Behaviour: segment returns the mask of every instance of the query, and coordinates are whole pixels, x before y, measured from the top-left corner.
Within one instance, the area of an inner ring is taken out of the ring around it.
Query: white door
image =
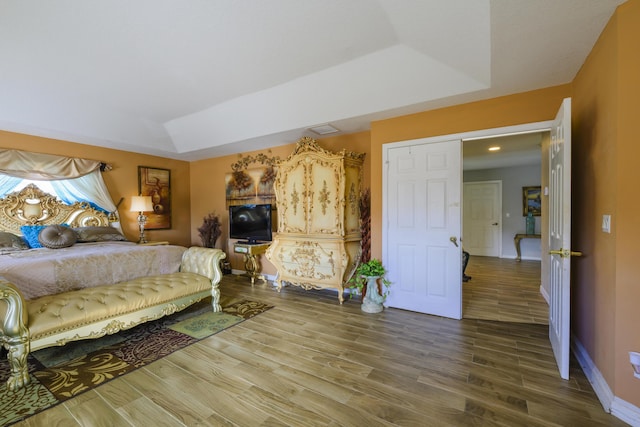
[[[462,316],[461,281],[461,249],[460,242],[461,220],[460,200],[461,184],[461,141],[426,143],[416,140],[415,145],[405,144],[385,150],[386,176],[385,224],[386,228],[383,259],[392,283],[386,305],[393,307],[458,319]]]
[[[502,200],[502,181],[485,181],[483,182],[471,182],[463,184],[463,246],[470,255],[500,257],[501,251],[502,226],[501,222]]]
[[[551,131],[549,193],[549,236],[550,260],[549,277],[550,295],[549,324],[549,337],[562,379],[569,379],[570,308],[570,265],[571,255],[580,255],[571,251],[571,99],[567,98],[563,102],[553,123]]]

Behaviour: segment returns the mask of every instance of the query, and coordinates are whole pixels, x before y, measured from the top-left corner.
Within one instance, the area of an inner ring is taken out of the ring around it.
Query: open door
[[[462,316],[461,283],[462,279],[461,262],[461,140],[429,143],[417,140],[397,147],[385,149],[386,209],[385,261],[389,279],[393,282],[386,302],[387,306],[458,319]]]
[[[549,278],[550,293],[549,324],[549,337],[562,379],[569,379],[570,310],[570,266],[571,256],[580,256],[580,252],[571,252],[571,98],[566,98],[563,102],[552,125],[551,131],[549,181],[549,255],[550,259]]]

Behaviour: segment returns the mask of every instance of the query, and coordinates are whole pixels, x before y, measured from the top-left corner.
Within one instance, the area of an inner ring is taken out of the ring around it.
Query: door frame
[[[382,167],[383,172],[382,183],[382,260],[383,264],[387,265],[389,260],[387,247],[388,241],[388,226],[389,216],[388,211],[389,196],[387,193],[388,151],[393,148],[414,145],[417,139],[421,140],[423,144],[445,142],[455,140],[460,140],[464,143],[465,141],[518,134],[545,132],[549,132],[553,124],[553,120],[535,122],[518,125],[486,129],[439,136],[427,137],[422,138],[418,137],[407,140],[386,143],[382,145]],[[541,256],[541,281],[540,292],[544,295],[548,293],[544,285],[548,281],[542,276],[542,272],[549,270],[544,267],[549,263],[548,257]],[[462,183],[463,179],[462,158],[460,164],[460,191],[463,192]],[[459,281],[461,299],[460,304],[462,304],[462,276]],[[462,227],[462,208],[461,210],[460,224]],[[549,162],[549,159],[542,158],[543,162]]]

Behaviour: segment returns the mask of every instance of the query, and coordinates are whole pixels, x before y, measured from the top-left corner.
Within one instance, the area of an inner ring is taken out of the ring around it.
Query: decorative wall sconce
[[[629,352],[630,362],[633,368],[634,372],[634,376],[639,379],[640,379],[640,353],[636,352]]]
[[[139,212],[137,219],[139,227],[140,233],[139,239],[138,243],[147,243],[147,241],[144,232],[145,225],[147,218],[144,212],[153,211],[153,205],[152,201],[151,196],[132,196],[131,200],[131,204],[130,211],[135,212]]]

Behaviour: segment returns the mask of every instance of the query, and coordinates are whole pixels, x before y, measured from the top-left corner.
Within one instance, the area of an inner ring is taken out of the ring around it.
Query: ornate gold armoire
[[[343,302],[344,283],[351,277],[360,257],[361,245],[359,203],[362,167],[365,154],[342,151],[335,153],[322,149],[313,138],[305,137],[299,140],[293,153],[278,164],[277,176],[274,184],[278,217],[278,231],[265,255],[278,271],[276,282],[279,291],[284,282],[308,289],[337,288],[339,300]]]

